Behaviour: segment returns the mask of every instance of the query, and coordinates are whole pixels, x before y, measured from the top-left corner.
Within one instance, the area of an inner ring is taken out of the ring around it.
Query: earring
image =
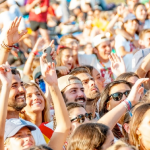
[[[138,147],[140,147],[140,142],[141,136],[139,134],[138,139]]]

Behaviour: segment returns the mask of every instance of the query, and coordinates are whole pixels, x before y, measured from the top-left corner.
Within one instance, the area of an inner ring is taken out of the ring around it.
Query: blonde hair
[[[143,40],[144,37],[146,33],[150,33],[150,29],[145,29],[141,31],[139,35],[139,39],[142,40]]]
[[[42,112],[42,122],[50,122],[50,109],[48,100],[45,98],[44,94],[36,83],[30,82],[29,83],[25,83],[24,86],[26,88],[30,86],[35,86],[39,91],[44,99],[45,102],[45,106]],[[24,112],[22,112],[18,115],[23,119],[26,120],[26,116]]]
[[[4,141],[4,145],[8,145],[10,141],[10,138],[8,138]]]
[[[107,149],[108,150],[118,150],[123,147],[129,148],[133,150],[138,150],[136,148],[121,141],[117,141],[116,143]]]

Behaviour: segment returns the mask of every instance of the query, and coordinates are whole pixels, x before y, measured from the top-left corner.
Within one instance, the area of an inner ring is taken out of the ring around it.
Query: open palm
[[[121,74],[126,72],[125,64],[124,63],[123,59],[118,57],[117,54],[111,54],[109,57],[109,58],[111,62],[111,69],[113,73],[117,76],[119,76]]]
[[[9,45],[7,46],[12,46],[13,44],[18,43],[22,36],[26,34],[27,32],[28,31],[24,30],[20,33],[19,34],[18,28],[22,18],[21,17],[17,18],[17,16],[14,21],[11,23],[10,27],[7,32],[6,34],[5,41],[4,39],[5,44]]]

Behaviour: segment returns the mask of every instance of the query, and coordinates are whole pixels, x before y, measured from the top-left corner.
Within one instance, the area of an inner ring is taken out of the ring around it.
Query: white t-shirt
[[[32,131],[31,132],[34,138],[36,145],[39,145],[46,144],[46,143],[42,134],[39,128],[34,124],[30,122],[25,120],[23,120],[27,122],[26,123],[35,127],[36,127],[36,130]],[[22,120],[24,119],[19,118]]]

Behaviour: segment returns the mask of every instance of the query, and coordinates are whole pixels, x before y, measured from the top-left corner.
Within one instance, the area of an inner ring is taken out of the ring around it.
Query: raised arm
[[[4,65],[0,65],[0,78],[1,82],[0,84],[1,88],[0,95],[0,149],[3,150],[4,150],[4,136],[5,128],[5,124],[7,113],[8,99],[9,93],[11,86],[12,80],[12,76],[10,68],[8,64],[2,64]]]
[[[108,126],[109,126],[110,129],[113,129],[116,124],[127,110],[126,105],[126,104],[127,103],[123,102],[121,103],[113,109],[111,110],[107,113],[100,119],[99,118],[98,123],[102,123]],[[141,94],[143,93],[143,87],[141,87],[141,84],[149,80],[149,78],[143,78],[141,79],[140,79],[136,82],[132,88],[130,93],[128,97],[127,96],[127,101],[128,99],[131,103],[133,107],[136,103],[138,103],[139,102]]]
[[[62,150],[62,148],[65,142],[67,137],[70,130],[71,124],[67,110],[65,105],[64,100],[60,91],[58,85],[57,77],[54,63],[48,63],[48,64],[45,62],[46,54],[43,54],[40,60],[41,65],[41,69],[42,75],[44,79],[47,83],[48,84],[50,89],[51,95],[53,101],[56,118],[57,126],[54,132],[48,145],[54,150]]]
[[[30,12],[35,6],[41,2],[41,0],[33,0],[33,2],[29,4],[30,3],[27,4],[25,8],[27,12]]]
[[[16,19],[11,23],[10,27],[6,33],[5,38],[0,47],[0,65],[3,64],[5,64],[7,60],[9,53],[12,48],[12,46],[16,43],[18,43],[22,36],[28,32],[25,30],[23,30],[20,34],[18,30],[18,29],[21,19],[21,17],[18,18],[14,18]]]

